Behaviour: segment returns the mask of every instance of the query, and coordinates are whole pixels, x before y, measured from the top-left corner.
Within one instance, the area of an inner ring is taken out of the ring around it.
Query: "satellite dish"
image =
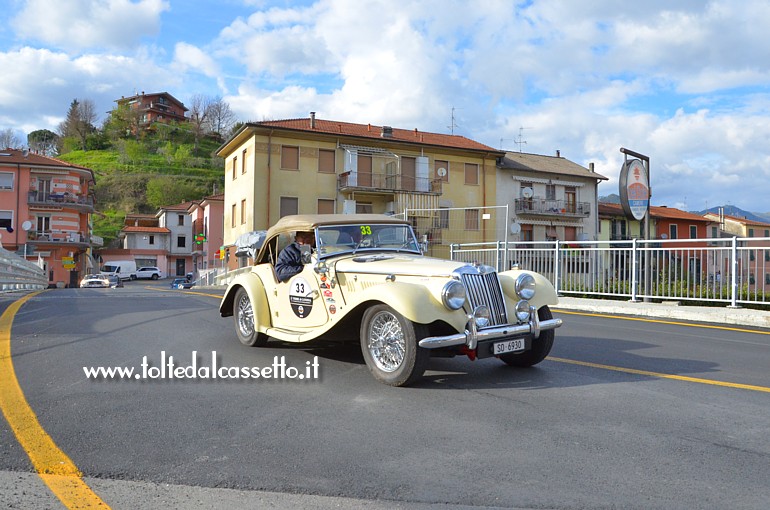
[[[525,198],[532,198],[533,196],[533,192],[532,188],[528,187],[526,187],[522,189],[522,196]]]
[[[22,150],[22,156],[25,158],[27,158],[29,154],[29,149],[26,148]]]
[[[22,223],[22,229],[25,231],[30,231],[33,225],[31,221],[27,220]]]
[[[441,167],[437,169],[437,172],[438,176],[443,178],[444,177],[447,175],[447,169],[443,167]]]
[[[511,224],[510,230],[511,234],[519,234],[521,231],[521,225],[515,222]]]

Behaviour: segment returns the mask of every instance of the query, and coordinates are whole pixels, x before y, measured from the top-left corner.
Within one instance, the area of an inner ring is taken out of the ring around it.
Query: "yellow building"
[[[461,136],[431,133],[419,131],[318,119],[313,112],[308,118],[248,123],[218,149],[217,154],[225,160],[224,241],[226,245],[233,244],[239,235],[255,230],[265,230],[284,215],[319,213],[402,213],[405,209],[478,208],[495,205],[496,193],[496,163],[505,153]],[[465,225],[467,241],[491,241],[478,226],[482,220],[467,216],[480,213],[466,213]]]

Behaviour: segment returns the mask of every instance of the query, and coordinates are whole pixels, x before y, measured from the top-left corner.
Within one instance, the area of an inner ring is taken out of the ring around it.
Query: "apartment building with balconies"
[[[185,114],[188,110],[183,103],[167,92],[159,92],[146,94],[143,90],[141,93],[128,97],[122,97],[115,101],[119,107],[127,107],[137,115],[137,119],[139,126],[146,128],[150,127],[155,123],[185,122],[188,120]]]
[[[91,256],[91,249],[102,245],[101,239],[92,235],[91,215],[94,211],[93,188],[95,182],[93,170],[24,150],[7,149],[0,151],[0,215],[1,241],[4,248],[15,252],[31,261],[41,260],[51,286],[77,286],[83,275],[94,270],[94,265]]]
[[[480,228],[482,208],[496,204],[496,163],[505,153],[462,136],[432,133],[423,131],[319,119],[312,113],[306,118],[247,123],[218,149],[217,154],[225,160],[224,242],[231,245],[241,234],[266,229],[284,215],[308,213],[402,213],[407,209],[419,230],[416,220],[425,214],[428,224],[434,225],[439,208],[472,208],[464,215],[463,240],[494,241],[497,234]]]
[[[509,224],[503,227],[514,241],[562,241],[597,240],[599,226],[598,205],[598,183],[609,178],[595,172],[592,163],[586,168],[565,158],[557,151],[556,156],[549,156],[508,151],[499,163],[497,194],[497,203],[509,206]]]

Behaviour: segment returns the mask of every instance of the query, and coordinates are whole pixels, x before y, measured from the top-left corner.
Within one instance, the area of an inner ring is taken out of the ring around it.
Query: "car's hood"
[[[433,276],[449,276],[456,269],[468,263],[427,257],[414,254],[398,253],[362,253],[351,256],[346,256],[337,260],[334,264],[336,272],[355,273],[395,274],[402,275]]]

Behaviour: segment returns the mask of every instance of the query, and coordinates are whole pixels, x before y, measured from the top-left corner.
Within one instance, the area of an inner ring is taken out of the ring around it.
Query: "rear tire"
[[[388,305],[380,304],[368,308],[363,314],[360,332],[361,349],[366,363],[373,376],[382,383],[393,386],[407,386],[421,378],[427,367],[430,356],[430,350],[419,347],[419,340],[428,336],[427,326],[414,323],[404,317]]]
[[[544,360],[550,352],[555,338],[555,330],[551,329],[552,330],[542,331],[538,339],[532,339],[532,349],[519,354],[515,353],[507,353],[499,356],[501,360],[510,366],[521,367],[529,367],[537,364]],[[537,311],[540,321],[553,319],[552,313],[547,305],[542,307]]]
[[[157,280],[159,279],[159,275],[157,273],[153,273],[155,274],[152,274],[151,279],[153,280]]]
[[[236,292],[233,305],[233,312],[236,328],[236,332],[240,342],[244,345],[249,346],[261,347],[267,344],[268,338],[265,334],[258,332],[257,325],[255,319],[255,312],[252,303],[246,290],[241,287]]]

